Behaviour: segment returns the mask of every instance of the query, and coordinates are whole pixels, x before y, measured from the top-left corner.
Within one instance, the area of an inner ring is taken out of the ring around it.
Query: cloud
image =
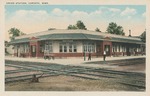
[[[51,15],[57,16],[60,17],[70,17],[70,16],[74,17],[78,17],[83,16],[81,17],[85,16],[88,16],[89,14],[87,12],[81,11],[76,10],[71,12],[67,10],[62,10],[58,8],[56,8],[52,10]]]
[[[101,10],[97,10],[95,11],[90,13],[89,15],[92,16],[99,16],[103,13],[102,12]]]
[[[93,17],[93,18],[96,17],[100,17],[100,16],[102,13],[103,12],[99,9],[96,10],[92,12],[88,12],[90,13],[84,11],[76,10],[72,11],[64,10],[58,8],[54,8],[56,9],[53,9],[51,13],[50,14],[50,15],[60,17],[64,17],[77,20],[78,19],[85,19]]]
[[[42,10],[37,11],[31,10],[18,10],[18,12],[17,10],[13,16],[12,15],[11,21],[20,22],[20,23],[23,22],[35,22],[33,23],[38,22],[45,22],[49,16],[49,15],[46,11]]]
[[[99,10],[103,12],[108,12],[108,11],[113,13],[116,12],[120,12],[121,10],[117,8],[113,8],[105,7],[99,7]]]
[[[132,8],[126,7],[127,8],[123,11],[122,11],[120,15],[122,16],[126,16],[131,15],[129,16],[134,15],[138,12],[135,11],[137,10]]]
[[[78,17],[82,16],[86,16],[90,15],[86,12],[82,11],[76,11],[78,10],[74,11],[70,14],[72,14],[72,16]]]
[[[120,12],[122,10],[115,8],[109,8],[109,11],[114,12]]]
[[[120,8],[106,7],[99,7],[99,8],[93,11],[89,12],[78,10],[71,11],[68,9],[64,10],[59,8],[55,8],[50,12],[49,12],[45,10],[18,10],[15,12],[7,12],[9,15],[6,16],[6,25],[7,29],[11,29],[9,28],[16,26],[14,27],[21,28],[19,29],[24,31],[22,32],[33,32],[47,30],[49,27],[59,29],[66,29],[69,24],[75,24],[77,20],[82,20],[88,29],[89,30],[93,30],[97,27],[100,27],[101,31],[105,31],[109,23],[113,21],[115,22],[119,22],[120,24],[123,22],[131,21],[131,18],[134,23],[134,20],[132,16],[133,15],[137,13],[135,9],[131,8],[128,7],[123,10],[119,9]],[[145,16],[145,13],[143,13],[142,16]],[[128,24],[126,25],[130,25],[132,24]],[[9,16],[9,21],[8,19]],[[11,13],[13,14],[10,14]],[[123,16],[125,17],[122,17]]]
[[[52,18],[61,19],[59,20],[66,18],[68,18],[72,20],[83,19],[99,18],[101,19],[105,18],[106,15],[114,16],[119,13],[116,12],[120,12],[120,9],[114,8],[100,7],[100,8],[92,12],[88,12],[77,10],[71,11],[67,10],[63,10],[59,8],[54,8],[49,14],[47,11],[43,10],[19,10],[13,13],[13,15],[8,18],[12,19],[8,21],[14,21],[20,23],[22,23],[27,22],[27,24],[31,24],[28,22],[34,23],[44,22],[51,21]]]
[[[56,9],[53,9],[51,13],[56,16],[67,16],[71,14],[70,11],[66,10],[64,10],[64,11],[58,8],[54,8]]]

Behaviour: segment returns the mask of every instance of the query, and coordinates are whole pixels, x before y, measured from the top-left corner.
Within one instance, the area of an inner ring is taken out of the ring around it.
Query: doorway
[[[132,55],[130,53],[130,49],[131,48],[127,47],[127,54],[126,52],[127,56],[128,56]]]
[[[110,45],[105,45],[104,48],[105,52],[106,50],[106,55],[109,56],[110,56]]]
[[[31,55],[32,57],[36,57],[36,46],[34,45],[35,46],[31,46]]]

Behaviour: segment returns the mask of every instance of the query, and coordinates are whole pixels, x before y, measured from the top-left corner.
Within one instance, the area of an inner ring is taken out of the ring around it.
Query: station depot
[[[87,55],[90,53],[92,57],[101,57],[103,54],[103,52],[105,49],[107,56],[124,56],[139,55],[143,55],[141,54],[145,53],[145,43],[140,40],[142,39],[129,36],[125,36],[110,34],[102,32],[98,32],[86,30],[75,30],[57,29],[53,29],[45,31],[29,34],[17,37],[13,41],[9,42],[14,46],[14,56],[19,57],[39,57],[43,58],[45,54],[54,54],[52,55],[56,58],[71,57],[82,57]]]

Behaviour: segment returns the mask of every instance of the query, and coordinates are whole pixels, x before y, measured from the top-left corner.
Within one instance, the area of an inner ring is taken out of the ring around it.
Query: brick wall
[[[82,53],[53,53],[55,57],[61,58],[64,57],[84,57],[84,54]],[[43,57],[44,55],[44,53],[40,53],[39,52],[38,57]],[[90,54],[94,57],[97,57],[98,54],[94,53],[92,53]],[[88,57],[89,53],[86,53],[86,57]],[[101,56],[100,54],[99,56]]]

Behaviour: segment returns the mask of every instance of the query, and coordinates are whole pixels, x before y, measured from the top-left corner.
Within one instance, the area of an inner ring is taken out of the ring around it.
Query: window
[[[76,44],[70,43],[69,44],[69,52],[77,52],[77,48]]]
[[[95,52],[95,44],[93,43],[84,43],[83,46],[83,52]]]
[[[32,46],[32,52],[36,52],[36,46]]]
[[[126,52],[126,47],[124,46],[122,46],[122,52]]]
[[[91,52],[92,50],[92,46],[89,42],[88,44],[88,52]]]
[[[115,52],[116,50],[116,45],[114,43],[112,47],[112,52]]]
[[[87,52],[87,45],[83,45],[83,52]]]
[[[20,52],[23,53],[28,53],[29,51],[29,45],[27,44],[24,44],[20,45],[19,49],[20,47]],[[17,52],[17,48],[19,47],[15,46],[15,52]]]
[[[68,45],[64,44],[64,52],[67,52],[67,46]]]
[[[74,43],[73,47],[74,45],[74,52],[77,52],[77,47]]]
[[[112,53],[113,52],[115,52],[115,49],[113,45]]]
[[[40,46],[40,51],[41,53],[44,52],[44,45],[42,43]]]
[[[23,53],[24,53],[25,50],[24,45],[23,43],[21,46],[20,44],[20,52]]]
[[[59,51],[62,52],[63,52],[63,48],[61,44],[59,47]]]
[[[119,53],[120,51],[120,45],[118,45]]]
[[[94,42],[91,47],[93,48],[91,49],[93,53],[94,51],[95,53],[95,47]]]
[[[75,43],[60,43],[59,48],[59,52],[68,52],[72,53],[73,52],[77,52],[77,47]]]
[[[72,49],[72,44],[69,44],[69,52],[70,52],[74,51]]]
[[[51,53],[52,51],[53,53],[53,49],[52,42],[46,41],[45,44],[45,51],[47,51]]]
[[[139,52],[141,52],[141,48],[139,46],[138,51]]]
[[[117,45],[114,45],[114,52],[117,52]]]
[[[60,43],[59,49],[60,47],[59,51],[60,49],[60,52],[67,52],[67,44],[65,43]]]
[[[24,44],[23,47],[23,51],[24,53],[28,53],[29,51],[29,45],[28,44]]]

